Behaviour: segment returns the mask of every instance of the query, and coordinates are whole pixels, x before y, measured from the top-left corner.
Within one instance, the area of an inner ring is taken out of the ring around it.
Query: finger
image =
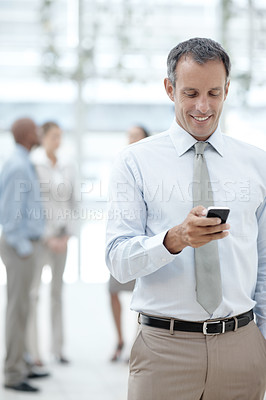
[[[228,230],[230,229],[230,225],[228,224],[217,224],[219,225],[209,226],[202,226],[201,229],[203,234],[208,234],[215,233]]]
[[[214,240],[219,240],[224,238],[228,236],[229,234],[229,232],[228,231],[224,231],[224,232],[212,234],[206,235],[193,243],[192,247],[197,248],[202,246]]]
[[[219,218],[206,218],[202,216],[199,217],[199,216],[192,215],[190,220],[195,226],[200,227],[217,226],[217,225],[221,226],[221,219]]]
[[[209,235],[209,239],[212,240],[217,240],[222,239],[228,236],[229,234],[229,232],[228,231],[224,231],[222,232],[216,233]]]
[[[203,238],[209,242],[209,241],[221,239],[226,237],[230,234],[229,233],[228,231],[224,231],[220,232],[212,233],[202,236],[201,239],[202,241],[203,239]]]
[[[200,205],[201,206],[197,206],[193,208],[190,212],[192,215],[199,217],[206,216],[207,214],[207,209],[204,207]]]
[[[221,219],[217,217],[213,218],[198,218],[198,225],[201,226],[212,226],[219,225],[221,228]]]
[[[228,231],[230,229],[230,225],[228,224],[222,224],[224,225],[220,225],[205,227],[198,227],[194,230],[195,236],[196,237],[200,240],[205,240],[209,238],[211,238],[212,235],[215,235],[217,240],[217,235],[221,234]]]

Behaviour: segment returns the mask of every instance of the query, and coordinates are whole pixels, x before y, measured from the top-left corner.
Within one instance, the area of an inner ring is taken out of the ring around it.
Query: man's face
[[[199,64],[190,57],[182,57],[177,64],[176,71],[176,87],[174,88],[169,79],[165,79],[165,85],[166,91],[171,100],[175,103],[175,110],[176,120],[179,125],[198,140],[205,140],[216,130],[222,110],[224,101],[227,95],[229,86],[229,81],[226,85],[226,72],[223,62],[218,60],[208,61],[203,64]]]

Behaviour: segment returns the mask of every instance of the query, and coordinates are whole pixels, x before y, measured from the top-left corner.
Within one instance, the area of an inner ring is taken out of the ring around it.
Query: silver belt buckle
[[[205,321],[203,324],[203,334],[206,335],[217,335],[223,333],[225,333],[225,321]],[[208,333],[208,325],[211,324],[220,324],[218,323],[222,323],[222,332],[212,333]]]

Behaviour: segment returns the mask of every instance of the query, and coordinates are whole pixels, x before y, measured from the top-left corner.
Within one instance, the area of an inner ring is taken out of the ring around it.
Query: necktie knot
[[[205,149],[208,144],[209,143],[203,142],[199,141],[201,142],[196,142],[194,145],[196,155],[203,155]]]

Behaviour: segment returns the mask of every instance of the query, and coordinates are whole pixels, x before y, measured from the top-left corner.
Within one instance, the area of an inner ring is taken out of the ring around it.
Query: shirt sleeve
[[[255,293],[255,297],[256,305],[254,309],[256,316],[257,324],[266,340],[266,198],[263,203],[259,208],[257,214],[259,231],[258,232],[258,266],[257,283]]]
[[[110,182],[109,193],[110,205],[108,215],[107,230],[106,263],[111,273],[119,282],[124,283],[143,276],[151,274],[174,260],[177,256],[170,253],[163,244],[167,230],[150,237],[146,235],[146,224],[148,212],[148,206],[144,201],[141,182],[141,177],[134,159],[129,155],[123,157],[123,152],[115,163]]]
[[[3,217],[2,215],[3,230],[7,243],[14,248],[19,256],[29,256],[33,251],[33,247],[31,241],[26,237],[25,221],[27,209],[26,208],[26,194],[28,190],[31,190],[29,180],[22,170],[16,170],[6,179],[1,192],[1,201],[2,205],[1,209],[4,210]]]

